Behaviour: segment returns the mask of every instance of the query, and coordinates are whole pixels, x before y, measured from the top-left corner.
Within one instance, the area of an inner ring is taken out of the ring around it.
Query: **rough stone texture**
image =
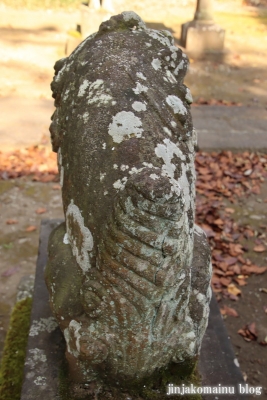
[[[65,345],[63,336],[52,316],[51,310],[48,303],[48,292],[43,280],[44,267],[47,262],[47,243],[50,232],[62,221],[56,220],[42,220],[40,232],[40,241],[36,271],[30,334],[28,340],[28,348],[24,371],[24,379],[21,400],[32,400],[41,399],[45,396],[45,400],[71,400],[70,395],[64,397],[61,388],[62,384],[61,379]],[[201,385],[211,387],[220,385],[227,386],[235,386],[235,395],[220,395],[219,400],[228,400],[233,398],[237,400],[245,400],[247,396],[238,394],[238,384],[245,384],[227,332],[217,304],[215,296],[211,297],[209,321],[202,343],[198,365],[198,369],[201,379]],[[104,393],[100,393],[97,397],[101,400],[113,399]],[[119,400],[129,400],[129,396],[122,393]],[[211,400],[211,394],[202,395],[203,400]],[[85,399],[95,399],[94,395]],[[166,397],[161,395],[160,400]],[[139,395],[138,400],[143,399]],[[134,396],[130,396],[134,400]]]
[[[190,113],[191,94],[183,83],[188,63],[186,55],[176,47],[170,32],[146,29],[144,22],[134,12],[124,12],[101,24],[98,32],[90,36],[67,58],[58,61],[55,66],[56,73],[52,85],[56,108],[50,128],[53,148],[57,152],[66,222],[55,229],[49,239],[49,261],[45,272],[52,309],[67,342],[66,354],[72,380],[79,383],[98,382],[112,380],[122,382],[141,380],[154,372],[171,364],[192,365],[200,350],[201,341],[207,325],[211,291],[209,285],[211,271],[210,254],[205,235],[201,229],[194,225],[194,208],[195,186],[194,156],[196,140]]]

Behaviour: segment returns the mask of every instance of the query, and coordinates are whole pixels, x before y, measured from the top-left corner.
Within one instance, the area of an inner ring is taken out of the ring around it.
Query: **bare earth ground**
[[[221,57],[198,60],[191,59],[191,65],[186,81],[195,99],[200,101],[221,100],[249,105],[259,105],[267,107],[267,70],[266,66],[267,52],[267,14],[261,11],[260,18],[256,18],[258,10],[250,8],[241,8],[239,1],[217,1],[215,17],[217,23],[226,29],[225,53]],[[10,103],[10,122],[13,114],[12,102],[18,98],[32,101],[36,99],[51,100],[51,94],[49,86],[53,76],[53,65],[56,60],[64,56],[64,48],[68,29],[74,29],[79,20],[79,12],[11,10],[0,3],[0,102]],[[38,231],[41,218],[63,218],[60,192],[53,182],[43,183],[20,178],[15,180],[0,180],[0,219],[1,223],[0,242],[0,273],[5,275],[1,277],[0,290],[0,352],[1,352],[11,309],[15,302],[17,286],[22,276],[29,274],[34,274],[38,243]],[[250,385],[265,387],[261,399],[267,399],[267,346],[262,346],[256,341],[246,342],[236,331],[255,321],[260,340],[264,340],[267,335],[267,274],[249,277],[247,286],[243,286],[241,299],[235,302],[223,299],[220,303],[236,309],[240,317],[227,316],[225,322],[244,376]],[[185,1],[169,2],[163,11],[159,2],[117,0],[114,4],[116,12],[132,9],[140,14],[150,27],[171,30],[178,42],[180,34],[180,24],[193,18],[195,2]],[[254,231],[258,229],[266,236],[266,229],[258,227],[261,223],[266,225],[267,212],[266,208],[267,190],[266,182],[263,182],[261,195],[252,195],[247,199],[240,199],[240,203],[229,205],[236,210],[233,216],[236,221],[248,223]],[[253,253],[252,248],[253,242],[249,240],[246,244],[248,248],[247,256],[258,266],[267,266],[267,253]],[[47,116],[48,121],[41,126],[44,143],[48,135],[49,117],[54,107],[49,103]],[[10,134],[27,135],[27,127],[14,124],[10,128]],[[17,219],[19,223],[11,225],[5,224],[8,219]],[[41,214],[35,212],[44,207],[47,211]],[[25,231],[30,226],[36,226],[37,230]]]

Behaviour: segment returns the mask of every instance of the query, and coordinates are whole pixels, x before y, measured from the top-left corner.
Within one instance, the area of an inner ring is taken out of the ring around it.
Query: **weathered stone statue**
[[[188,66],[187,57],[175,45],[170,32],[147,29],[140,17],[133,12],[123,12],[100,25],[99,31],[89,37],[67,58],[57,61],[52,87],[56,110],[52,117],[51,132],[53,150],[57,152],[66,222],[54,230],[49,239],[49,260],[46,270],[46,280],[50,295],[52,309],[65,336],[67,348],[66,352],[71,380],[93,390],[107,384],[120,387],[143,387],[150,378],[159,381],[159,376],[177,365],[181,367],[182,375],[191,374],[207,324],[210,296],[210,252],[204,232],[194,224],[195,173],[194,158],[196,139],[190,112],[191,94],[182,82]]]

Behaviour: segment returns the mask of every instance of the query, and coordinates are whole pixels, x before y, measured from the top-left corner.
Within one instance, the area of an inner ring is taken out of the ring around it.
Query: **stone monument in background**
[[[209,52],[222,52],[224,47],[224,42],[225,30],[223,29],[214,22],[212,8],[212,0],[197,0],[197,5],[194,20],[186,23],[182,25],[181,38],[181,43],[183,47],[185,47],[188,52],[195,55],[201,54]]]
[[[208,321],[211,277],[210,250],[204,232],[194,224],[195,206],[195,174],[194,161],[196,136],[190,112],[191,94],[183,82],[188,65],[188,58],[175,44],[170,32],[147,29],[140,17],[130,10],[101,23],[99,30],[84,40],[70,56],[56,62],[52,88],[56,108],[50,129],[53,149],[57,153],[65,219],[50,235],[46,276],[52,310],[65,337],[69,375],[74,395],[81,396],[81,387],[85,395],[118,388],[142,395],[143,391],[153,387],[153,398],[164,399],[167,383],[179,383],[181,379],[192,374]]]

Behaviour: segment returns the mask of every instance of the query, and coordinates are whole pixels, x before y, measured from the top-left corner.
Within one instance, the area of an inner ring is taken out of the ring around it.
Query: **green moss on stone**
[[[127,383],[127,390],[137,398],[141,398],[147,400],[160,400],[172,398],[174,396],[166,395],[167,389],[167,385],[171,383],[175,386],[181,386],[183,383],[186,387],[193,383],[196,386],[202,385],[198,375],[196,367],[196,360],[191,360],[187,360],[180,364],[172,363],[166,368],[162,368],[157,370],[150,376],[138,382],[134,381]],[[189,395],[187,396],[181,396],[185,399],[190,400],[197,400],[201,399],[201,395]],[[176,394],[174,398],[178,398]]]
[[[61,400],[72,400],[72,398],[70,395],[70,387],[68,377],[68,368],[66,359],[65,358],[62,362],[62,363],[59,370],[59,376],[60,386],[59,384],[60,392],[60,396]]]
[[[191,360],[180,364],[173,363],[166,369],[163,368],[155,371],[152,375],[141,380],[121,381],[118,386],[117,380],[105,379],[105,384],[98,393],[98,400],[104,400],[108,399],[115,400],[127,400],[129,397],[133,400],[162,400],[183,398],[185,400],[202,400],[201,394],[179,395],[167,395],[167,387],[170,382],[176,386],[183,386],[187,387],[192,384],[196,387],[201,386],[201,380],[197,368],[197,363]],[[83,384],[79,385],[72,385],[68,377],[68,367],[65,359],[61,366],[59,377],[60,377],[60,400],[95,400],[95,394],[89,394]]]
[[[0,369],[0,396],[1,400],[19,400],[20,398],[23,379],[23,373],[29,329],[30,327],[30,318],[32,303],[32,298],[27,298],[16,303],[11,315],[10,326],[6,337],[2,361]]]

